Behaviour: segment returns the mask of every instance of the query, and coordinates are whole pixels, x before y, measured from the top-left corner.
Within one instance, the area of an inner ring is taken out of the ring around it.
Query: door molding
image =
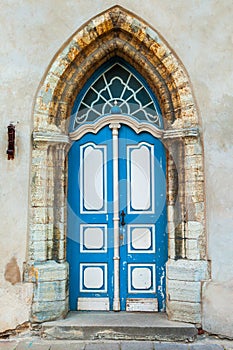
[[[119,243],[120,245],[119,238],[119,192],[119,150],[118,131],[122,125],[113,122],[108,126],[112,131],[112,136],[113,158],[113,214],[114,236],[114,254],[113,258],[114,264],[114,272],[113,270],[114,278],[114,284],[113,282],[114,287],[113,310],[116,311],[120,311],[120,281],[119,277],[120,271],[120,260]]]
[[[111,123],[113,124],[118,123],[122,123],[128,126],[132,129],[138,134],[142,132],[147,132],[156,138],[167,140],[172,139],[178,139],[186,137],[192,137],[196,138],[200,136],[199,127],[195,127],[181,128],[179,129],[173,128],[165,130],[157,128],[156,125],[148,123],[141,123],[129,116],[125,116],[120,114],[113,114],[111,115],[104,116],[100,118],[95,122],[91,124],[86,124],[81,126],[76,130],[69,133],[69,137],[71,141],[79,140],[83,136],[87,133],[92,133],[97,134],[99,130],[100,130],[105,126]]]
[[[167,313],[171,319],[201,324],[201,282],[210,277],[206,249],[204,177],[202,135],[198,133],[199,117],[190,79],[181,61],[158,32],[136,15],[119,6],[114,6],[90,20],[73,34],[57,53],[44,75],[36,94],[33,110],[33,134],[31,172],[31,189],[27,261],[25,265],[24,280],[33,283],[34,289],[31,320],[35,322],[47,321],[65,316],[68,310],[68,266],[66,262],[66,209],[67,153],[69,148],[67,144],[69,119],[73,102],[85,83],[98,68],[111,57],[118,55],[131,64],[144,78],[159,101],[164,122],[163,138],[167,151],[167,198],[169,253],[169,261],[167,265]],[[177,300],[176,287],[177,282],[183,290],[181,300]],[[49,296],[46,288],[47,284],[51,286]],[[196,290],[190,287],[195,282]],[[144,125],[140,130],[148,126]]]

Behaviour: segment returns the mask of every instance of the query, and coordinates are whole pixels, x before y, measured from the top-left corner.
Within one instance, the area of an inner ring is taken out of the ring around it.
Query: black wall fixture
[[[9,124],[7,128],[8,130],[8,145],[7,152],[6,152],[8,156],[8,160],[13,160],[15,156],[15,127],[12,123],[10,124]]]

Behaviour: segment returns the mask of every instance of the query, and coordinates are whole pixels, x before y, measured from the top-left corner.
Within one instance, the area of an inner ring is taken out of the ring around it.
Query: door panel
[[[113,269],[113,235],[112,212],[112,187],[111,183],[112,173],[112,158],[111,130],[107,127],[100,131],[97,135],[87,134],[79,140],[73,143],[69,153],[68,176],[69,176],[68,193],[68,227],[67,250],[67,257],[70,267],[70,306],[71,310],[107,310],[111,309],[111,305],[113,289],[111,272]]]
[[[126,214],[124,218],[125,225],[120,226],[120,236],[121,240],[120,253],[120,269],[121,273],[120,277],[121,291],[121,309],[140,311],[140,308],[145,311],[164,310],[165,302],[165,263],[167,259],[166,212],[166,194],[165,157],[165,152],[162,144],[160,140],[156,139],[147,133],[141,133],[137,135],[133,130],[125,126],[122,126],[119,133],[119,154],[120,170],[119,174],[120,194],[120,210]]]
[[[121,125],[119,132],[119,157],[118,161],[119,171],[119,195],[120,213],[124,211],[119,223],[120,233],[120,302],[121,310],[150,311],[164,310],[165,300],[165,264],[167,257],[166,222],[165,169],[165,154],[162,143],[147,133],[137,134],[127,126]],[[113,211],[113,161],[112,132],[107,125],[95,135],[87,134],[73,144],[69,153],[68,222],[67,257],[70,264],[70,307],[73,311],[77,309],[94,310],[112,310],[113,306],[114,284],[114,267],[113,258],[114,254]]]

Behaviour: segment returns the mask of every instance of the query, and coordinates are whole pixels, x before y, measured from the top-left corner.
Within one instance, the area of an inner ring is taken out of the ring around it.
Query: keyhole
[[[125,217],[126,215],[123,209],[120,215],[121,217],[121,226],[123,226],[127,223],[125,223]]]

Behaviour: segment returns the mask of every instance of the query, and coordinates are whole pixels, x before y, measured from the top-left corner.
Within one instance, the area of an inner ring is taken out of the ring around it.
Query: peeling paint
[[[161,267],[160,281],[158,289],[158,293],[160,294],[162,302],[161,312],[164,312],[166,309],[166,301],[165,288],[165,284],[166,272],[164,267]]]

